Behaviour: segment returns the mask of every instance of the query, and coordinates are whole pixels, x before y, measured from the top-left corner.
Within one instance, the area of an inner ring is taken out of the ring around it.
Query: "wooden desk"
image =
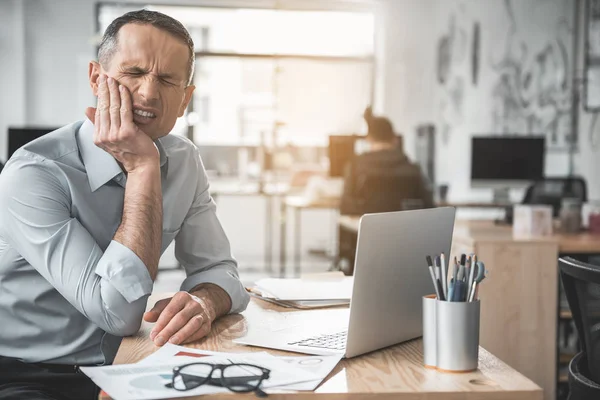
[[[542,391],[537,385],[508,366],[484,349],[480,347],[479,370],[471,373],[459,374],[444,374],[422,367],[422,341],[418,339],[355,358],[341,361],[315,392],[306,392],[269,394],[269,399],[308,399],[318,398],[341,399],[450,400],[503,400],[508,398],[518,400],[542,400]],[[231,341],[245,334],[248,324],[261,323],[270,312],[277,311],[286,312],[282,308],[253,298],[247,310],[241,315],[230,315],[216,322],[208,338],[188,347],[217,351],[238,352],[265,351],[261,348],[238,345]],[[144,323],[137,336],[124,338],[115,360],[115,364],[134,363],[158,350],[149,339],[150,324]],[[275,355],[298,355],[281,351],[267,350]],[[224,394],[219,398],[231,398],[235,395]],[[246,399],[255,398],[253,394],[247,394]]]
[[[480,294],[482,302],[480,340],[481,345],[539,385],[544,389],[544,400],[554,400],[558,378],[557,353],[558,287],[557,258],[564,254],[600,254],[600,236],[587,233],[574,234],[556,234],[547,237],[529,238],[513,238],[512,226],[498,225],[491,221],[475,221],[457,220],[454,229],[451,255],[475,253],[490,272],[490,278],[483,284]],[[358,231],[359,217],[341,216],[338,223],[349,230]]]
[[[490,278],[482,285],[481,296],[482,301],[480,343],[508,364],[534,381],[544,389],[544,399],[554,400],[558,379],[557,337],[559,280],[557,258],[564,254],[600,254],[600,237],[585,233],[571,235],[563,234],[527,239],[512,237],[512,226],[499,226],[490,221],[456,221],[454,233],[452,254],[475,252],[486,264],[486,268],[490,271]]]

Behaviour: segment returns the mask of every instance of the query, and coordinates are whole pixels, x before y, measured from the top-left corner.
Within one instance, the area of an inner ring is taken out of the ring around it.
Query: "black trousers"
[[[73,366],[42,364],[30,364],[11,358],[0,356],[0,400],[24,399],[45,400],[98,400],[99,388],[88,377]]]

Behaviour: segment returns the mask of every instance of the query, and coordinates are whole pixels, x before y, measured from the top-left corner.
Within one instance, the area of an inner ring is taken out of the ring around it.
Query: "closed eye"
[[[161,82],[166,84],[169,85],[173,86],[177,84],[176,83],[172,81],[162,78],[161,77]]]

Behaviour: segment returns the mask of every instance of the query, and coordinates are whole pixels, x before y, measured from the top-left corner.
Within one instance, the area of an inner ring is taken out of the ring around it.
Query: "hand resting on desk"
[[[184,344],[199,340],[210,333],[213,321],[217,318],[228,313],[231,308],[231,300],[228,294],[219,286],[212,284],[202,284],[193,289],[190,293],[182,291],[178,292],[172,297],[158,301],[151,310],[144,314],[144,320],[148,322],[157,322],[150,333],[150,338],[156,346],[161,346],[168,342],[175,344]]]

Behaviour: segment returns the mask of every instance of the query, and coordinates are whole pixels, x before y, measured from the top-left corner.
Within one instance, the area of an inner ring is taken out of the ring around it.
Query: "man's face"
[[[128,88],[132,95],[134,123],[143,131],[154,140],[166,135],[172,130],[178,117],[182,116],[194,90],[194,86],[187,86],[189,53],[187,47],[179,40],[164,31],[150,25],[126,24],[119,30],[117,48],[107,64],[101,66],[93,61],[90,66],[90,82],[95,96],[98,92],[98,78],[102,73],[117,80],[120,84]]]

